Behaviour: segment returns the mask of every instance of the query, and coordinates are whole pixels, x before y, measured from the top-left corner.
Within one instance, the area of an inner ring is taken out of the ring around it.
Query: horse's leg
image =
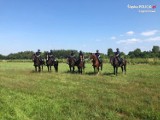
[[[80,74],[82,74],[82,68],[80,66]]]
[[[83,71],[82,68],[83,70],[83,68],[81,66],[80,71],[81,75]]]
[[[70,73],[71,71],[71,66],[69,65]]]
[[[95,74],[95,67],[93,65],[94,71]]]
[[[116,67],[116,77],[118,73],[118,67]]]
[[[123,70],[123,66],[121,66],[122,73],[124,73]]]
[[[50,72],[51,70],[51,65],[50,67]]]
[[[47,64],[48,71],[49,73],[49,66]]]
[[[42,72],[43,70],[43,64],[42,66]]]
[[[38,66],[39,70],[39,72],[41,72],[41,68],[42,67]]]
[[[115,76],[116,74],[116,70],[115,72],[116,68],[114,65],[113,68],[114,72],[113,72]]]
[[[73,73],[75,69],[75,68],[73,65]]]

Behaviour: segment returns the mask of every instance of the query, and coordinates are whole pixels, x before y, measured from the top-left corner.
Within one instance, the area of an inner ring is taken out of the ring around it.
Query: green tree
[[[153,53],[157,53],[160,52],[160,47],[158,46],[153,46],[152,51]]]
[[[114,55],[114,53],[112,49],[113,48],[109,48],[107,52],[107,56],[109,57]]]
[[[141,57],[141,49],[137,48],[138,49],[135,49],[133,53],[134,53],[135,57]]]

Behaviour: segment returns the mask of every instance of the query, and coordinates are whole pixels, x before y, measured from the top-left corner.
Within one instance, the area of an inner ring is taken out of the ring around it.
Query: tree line
[[[125,58],[160,58],[160,47],[158,46],[153,46],[152,50],[148,51],[143,51],[142,53],[141,49],[138,48],[133,51],[131,51],[127,54],[126,54],[123,52],[121,52],[121,56]],[[10,54],[5,56],[5,55],[0,54],[0,58],[1,60],[4,59],[8,60],[11,59],[32,59],[32,55],[36,52],[32,51],[25,51],[21,52],[15,53],[10,53]],[[79,51],[75,50],[51,50],[53,51],[53,54],[56,58],[61,59],[65,59],[70,55],[71,51],[73,51],[74,52],[76,57],[78,57],[78,55]],[[112,48],[110,48],[108,49],[106,54],[102,53],[101,52],[101,56],[102,58],[106,58],[114,55],[114,50],[113,52]],[[47,51],[45,51],[41,53],[41,55],[44,59],[46,56]],[[89,54],[88,52],[83,52],[86,58],[88,58]]]

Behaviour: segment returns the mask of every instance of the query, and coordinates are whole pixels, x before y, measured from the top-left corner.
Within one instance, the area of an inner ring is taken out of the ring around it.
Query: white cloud
[[[155,35],[158,31],[159,30],[152,30],[150,31],[142,32],[141,35],[146,36],[151,36]]]
[[[140,39],[132,38],[133,39],[129,39],[117,41],[117,44],[132,44],[140,42],[142,42]]]
[[[145,41],[153,42],[158,41],[160,41],[160,36],[156,37],[149,38]]]
[[[114,36],[112,36],[111,39],[114,40],[117,38]]]
[[[129,31],[125,33],[128,35],[133,35],[134,33],[134,31]]]

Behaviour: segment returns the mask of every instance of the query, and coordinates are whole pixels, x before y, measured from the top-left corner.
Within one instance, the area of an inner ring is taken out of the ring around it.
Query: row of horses
[[[43,60],[42,60],[34,54],[32,58],[33,62],[34,62],[35,70],[36,71],[43,71],[43,66],[46,65],[48,69],[48,71],[51,71],[51,67],[54,66],[56,72],[58,72],[58,61],[56,59],[52,58],[47,58],[46,62]],[[85,68],[85,62],[82,58],[82,56],[79,56],[81,57],[77,60],[73,57],[69,57],[67,60],[67,65],[68,63],[70,72],[74,72],[75,71],[75,67],[79,68],[78,69],[78,73],[82,74],[82,73]],[[123,58],[120,65],[118,60],[115,56],[111,56],[110,58],[110,62],[113,67],[114,71],[114,74],[117,75],[118,73],[118,67],[121,67],[122,71],[122,72],[126,73],[126,67],[127,61],[124,59]],[[89,59],[92,60],[92,64],[94,71],[95,74],[97,70],[97,74],[98,74],[100,69],[101,71],[103,67],[103,62],[104,61],[100,62],[97,57],[94,53],[90,53]]]

